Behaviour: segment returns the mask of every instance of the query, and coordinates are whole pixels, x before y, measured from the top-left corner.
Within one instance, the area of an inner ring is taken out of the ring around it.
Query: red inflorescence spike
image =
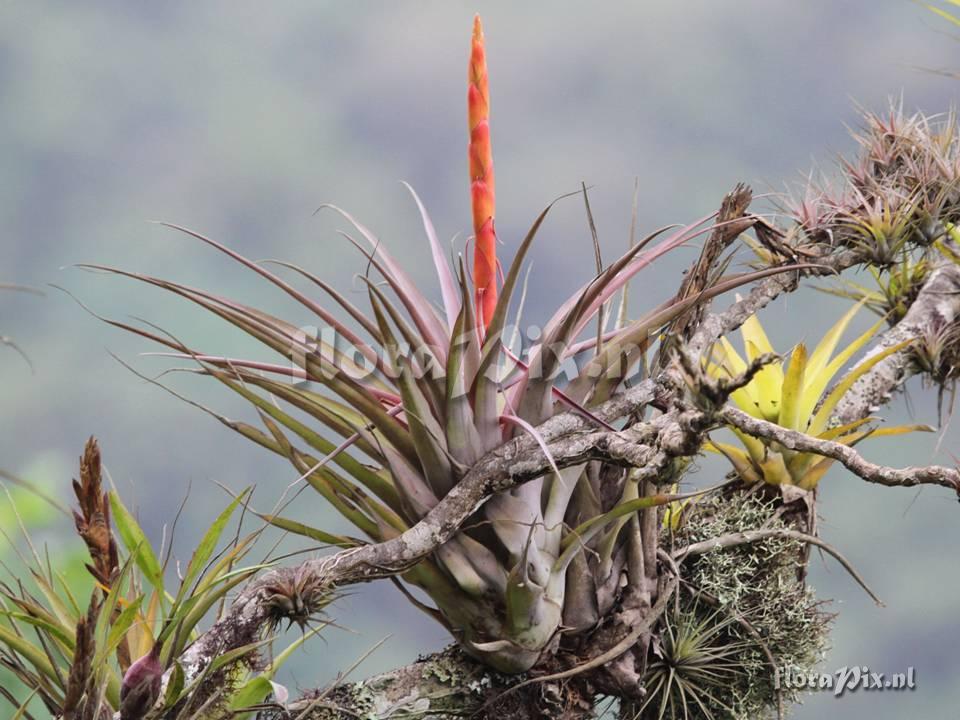
[[[473,274],[478,312],[483,328],[487,327],[493,315],[497,301],[497,273],[496,240],[494,221],[495,211],[495,188],[489,124],[489,95],[483,33],[479,14],[474,20],[471,54],[468,77],[468,119],[470,138],[468,153],[475,246]]]

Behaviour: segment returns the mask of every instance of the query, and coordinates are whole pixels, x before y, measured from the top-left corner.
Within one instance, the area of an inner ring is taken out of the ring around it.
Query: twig
[[[960,470],[941,466],[911,467],[897,469],[879,465],[867,461],[853,448],[834,441],[821,439],[756,418],[740,410],[727,406],[717,412],[718,418],[752,436],[776,441],[788,449],[813,453],[839,461],[849,470],[866,481],[892,487],[913,487],[921,485],[937,485],[951,489],[960,494]]]
[[[678,560],[720,549],[724,549],[757,542],[772,538],[786,538],[817,546],[835,558],[841,565],[875,602],[879,607],[885,607],[883,603],[849,561],[836,549],[828,543],[811,535],[787,528],[769,528],[756,530],[731,533],[688,545],[674,551],[673,556]]]

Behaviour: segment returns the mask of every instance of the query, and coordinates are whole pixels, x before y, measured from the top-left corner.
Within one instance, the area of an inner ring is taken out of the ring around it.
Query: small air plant
[[[858,204],[855,210],[841,215],[840,222],[843,229],[843,240],[862,257],[864,262],[875,267],[885,269],[897,264],[902,258],[909,242],[915,239],[918,233],[918,220],[915,197],[905,197],[895,191],[889,191],[869,198],[855,185],[852,192],[857,196]]]
[[[912,360],[927,381],[939,387],[938,400],[938,416],[943,418],[944,396],[949,393],[950,397],[948,412],[952,412],[957,382],[960,381],[960,326],[956,323],[947,323],[939,319],[929,325],[918,336],[912,355]]]
[[[843,196],[839,194],[824,180],[811,174],[799,189],[785,194],[775,204],[780,214],[790,219],[795,224],[788,232],[792,231],[800,242],[796,243],[809,245],[820,244],[831,246],[835,244],[834,229],[837,224],[837,215],[846,204]],[[755,247],[755,253],[760,249]]]
[[[838,402],[858,378],[892,353],[902,349],[905,345],[896,345],[875,354],[852,369],[827,391],[832,380],[857,351],[865,345],[883,323],[882,319],[834,356],[841,337],[856,313],[864,305],[862,300],[847,312],[824,336],[809,355],[804,342],[795,346],[786,363],[774,360],[758,371],[750,383],[732,393],[731,398],[740,409],[756,417],[821,438],[852,445],[868,437],[899,434],[920,429],[930,429],[925,426],[900,426],[863,429],[873,418],[866,418],[838,427],[830,427],[831,416]],[[835,461],[821,456],[792,450],[777,443],[756,438],[733,429],[743,448],[714,440],[707,447],[724,455],[745,481],[797,486],[805,490],[812,490]],[[745,360],[725,337],[714,350],[713,362],[708,365],[709,375],[720,378],[736,378],[745,371],[748,364],[764,354],[776,355],[758,319],[753,315],[740,328],[746,355]]]
[[[696,598],[691,602],[679,604],[663,618],[662,631],[652,652],[653,657],[647,669],[645,686],[648,694],[635,718],[656,718],[660,720],[718,720],[732,716],[733,709],[728,703],[728,690],[731,685],[743,683],[746,673],[741,659],[751,643],[731,632],[737,618],[727,609],[710,605]]]
[[[332,589],[321,581],[316,574],[310,573],[303,565],[295,568],[281,568],[274,573],[274,581],[263,588],[264,601],[268,610],[270,627],[276,629],[285,619],[290,625],[297,624],[303,631],[311,621],[319,618],[323,610],[335,598]]]
[[[850,299],[856,302],[863,301],[865,307],[885,319],[886,323],[892,327],[902,320],[928,278],[933,267],[931,261],[925,257],[916,257],[910,253],[905,253],[899,262],[883,271],[871,266],[866,269],[874,281],[875,288],[850,280],[843,280],[838,287],[818,287],[817,289],[828,294]]]
[[[781,212],[796,223],[796,231],[805,242],[850,248],[880,272],[893,267],[914,251],[925,253],[944,236],[944,225],[960,213],[960,145],[957,141],[957,123],[954,114],[932,119],[920,114],[905,115],[901,106],[894,106],[887,115],[864,113],[863,129],[853,133],[853,138],[862,148],[855,160],[840,159],[842,175],[836,183],[810,177],[798,192],[780,202]]]

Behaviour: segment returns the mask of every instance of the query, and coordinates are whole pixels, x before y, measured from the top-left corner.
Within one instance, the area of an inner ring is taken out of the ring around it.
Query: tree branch
[[[309,691],[285,708],[277,706],[260,710],[258,717],[262,720],[354,720],[358,718],[375,718],[403,720],[475,717],[480,720],[487,717],[479,712],[487,702],[494,700],[515,682],[515,678],[500,675],[472,659],[454,645],[442,651],[425,656],[410,664],[357,682],[340,682],[324,690]],[[527,702],[526,694],[520,694],[510,702],[509,717],[519,720],[534,720],[540,716],[535,703]],[[498,709],[497,717],[504,717],[504,712]]]
[[[812,535],[788,528],[760,528],[762,529],[732,533],[690,544],[674,551],[673,557],[679,560],[717,550],[730,548],[762,541],[771,538],[789,538],[819,547],[836,559],[841,565],[875,602],[879,607],[884,604],[850,563],[838,550],[828,543]]]
[[[837,442],[817,438],[753,417],[738,409],[729,406],[718,410],[717,417],[727,423],[752,436],[778,442],[788,449],[813,453],[839,461],[854,474],[866,481],[892,487],[913,487],[921,485],[938,485],[952,490],[960,494],[960,473],[957,469],[938,466],[912,467],[897,469],[874,464],[866,460],[853,448]]]
[[[772,276],[755,284],[746,296],[732,304],[724,311],[708,315],[700,324],[687,346],[688,354],[695,358],[701,356],[724,335],[740,327],[746,320],[782,294],[793,291],[797,288],[801,273],[796,273],[785,273]],[[832,254],[810,259],[809,262],[818,264],[819,268],[811,268],[803,271],[806,275],[813,276],[835,275],[862,262],[853,251],[839,251]]]
[[[948,327],[960,319],[960,266],[954,263],[945,263],[933,271],[903,319],[881,337],[879,341],[864,358],[864,360],[891,347],[936,333],[939,328]],[[858,379],[837,405],[832,421],[836,425],[851,423],[871,414],[890,399],[892,395],[912,373],[911,355],[914,351],[912,347],[906,347],[885,358]]]

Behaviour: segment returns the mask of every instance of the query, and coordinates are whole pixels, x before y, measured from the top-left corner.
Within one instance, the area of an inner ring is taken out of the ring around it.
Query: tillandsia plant
[[[310,337],[294,324],[242,303],[151,276],[110,270],[178,294],[228,321],[294,364],[294,385],[289,366],[214,355],[147,329],[125,327],[169,347],[257,407],[266,430],[235,422],[227,424],[258,444],[290,460],[301,477],[372,541],[390,540],[417,523],[449,493],[480,458],[514,438],[530,436],[546,447],[536,427],[560,412],[573,411],[601,430],[614,428],[590,410],[619,393],[642,367],[661,330],[707,299],[783,269],[713,277],[690,293],[664,300],[637,319],[592,331],[636,275],[668,252],[704,234],[726,229],[711,216],[681,228],[657,231],[638,242],[565,301],[546,323],[542,339],[522,353],[507,338],[508,309],[518,293],[524,262],[550,208],[540,214],[519,246],[498,288],[488,80],[480,18],[475,19],[468,73],[469,175],[475,235],[472,274],[460,257],[451,268],[426,209],[411,188],[434,259],[443,305],[440,313],[370,230],[343,210],[328,205],[351,225],[357,236],[345,235],[385,284],[364,275],[371,311],[366,314],[309,271],[281,262],[326,294],[353,319],[349,325],[269,269],[196,232],[177,228],[221,251],[282,289],[336,332]],[[561,636],[593,629],[617,601],[623,568],[639,542],[629,516],[674,500],[620,467],[584,460],[492,497],[460,533],[402,575],[406,581],[425,590],[437,607],[429,610],[472,655],[502,672],[528,671]],[[277,527],[344,548],[360,542],[269,513],[263,516]],[[646,550],[655,565],[656,545]]]
[[[76,529],[90,556],[86,567],[92,591],[85,606],[65,574],[39,553],[22,522],[20,527],[30,553],[19,558],[31,582],[0,583],[0,663],[32,692],[18,699],[13,688],[0,688],[0,695],[13,704],[19,719],[32,720],[40,703],[51,716],[74,720],[208,717],[197,712],[199,708],[233,709],[235,716],[251,715],[243,711],[264,701],[268,696],[283,697],[286,690],[272,681],[277,668],[316,629],[307,633],[267,664],[257,656],[262,643],[236,648],[204,672],[208,679],[225,678],[218,695],[194,696],[177,658],[197,635],[199,623],[217,613],[227,594],[266,566],[239,566],[260,533],[238,536],[218,552],[222,536],[249,493],[241,493],[215,520],[196,547],[175,592],[165,584],[165,561],[114,492],[103,489],[100,453],[96,440],[90,439],[80,460],[80,478],[72,483],[78,508],[72,512]],[[320,612],[330,598],[324,595],[300,610],[304,621]],[[278,603],[284,591],[278,587]]]

